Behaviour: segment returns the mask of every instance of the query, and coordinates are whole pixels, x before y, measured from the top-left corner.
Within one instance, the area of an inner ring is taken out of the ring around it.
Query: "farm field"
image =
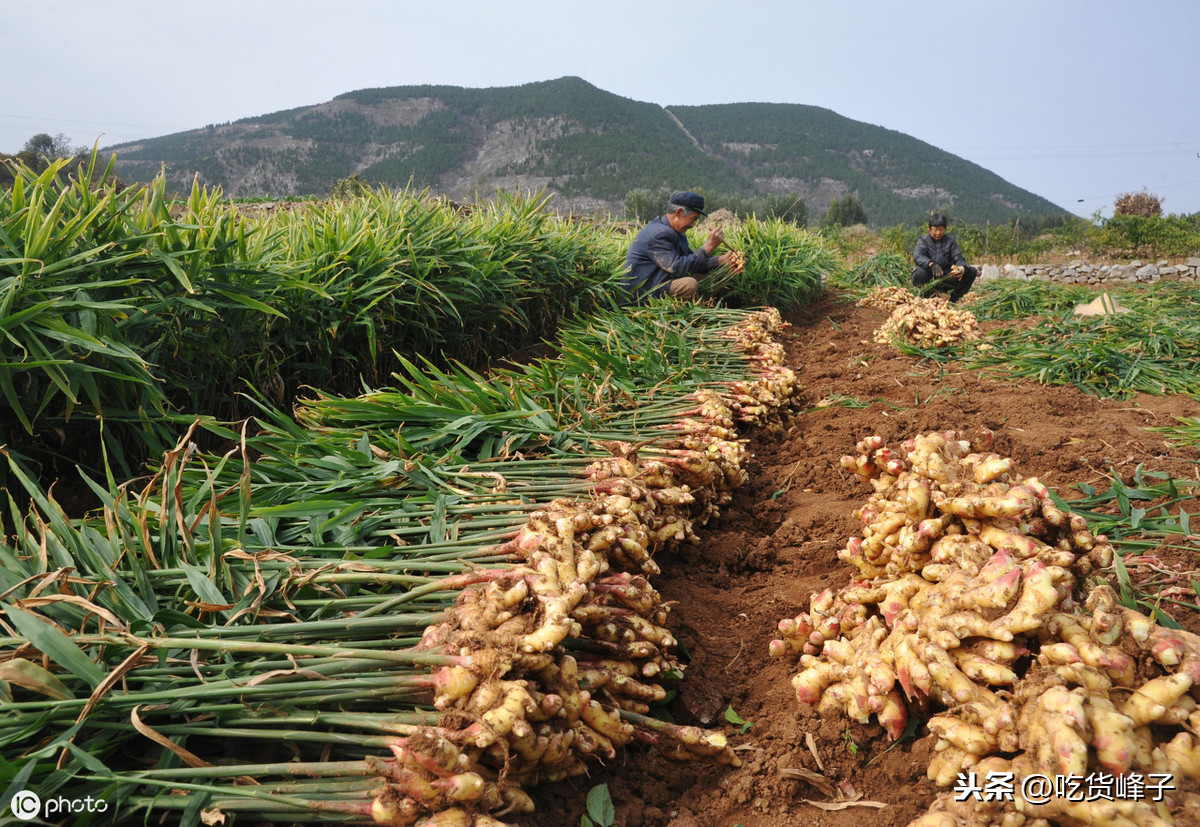
[[[781,431],[755,431],[750,441],[749,479],[720,518],[701,533],[700,544],[658,557],[664,573],[655,581],[665,600],[674,601],[670,624],[691,657],[681,695],[669,706],[681,723],[708,722],[733,734],[742,729],[723,720],[728,707],[752,726],[729,739],[744,762],[740,768],[679,764],[633,745],[592,775],[537,790],[538,811],[528,823],[544,827],[579,823],[589,788],[608,783],[618,825],[630,827],[784,827],[788,825],[905,825],[925,812],[939,790],[926,776],[936,739],[923,727],[893,748],[879,724],[861,725],[842,715],[824,716],[797,702],[791,684],[795,660],[770,658],[767,642],[778,635],[777,622],[807,609],[813,593],[847,584],[854,570],[835,553],[861,526],[852,513],[866,501],[871,489],[840,468],[838,459],[866,435],[881,434],[891,444],[917,434],[954,428],[967,434],[982,426],[995,431],[995,452],[1013,458],[1021,475],[1035,476],[1067,500],[1081,496],[1076,483],[1104,490],[1114,474],[1130,485],[1134,472],[1161,472],[1175,479],[1200,479],[1197,448],[1174,446],[1147,427],[1174,425],[1179,417],[1200,416],[1200,403],[1186,395],[1101,399],[1069,386],[1049,386],[921,361],[871,339],[888,314],[833,296],[814,306],[785,316],[794,326],[782,339],[799,388],[794,419]],[[830,800],[807,782],[784,776],[786,768],[819,769],[805,742],[811,733],[828,779],[835,784],[848,781],[864,800],[886,803],[883,809],[852,807],[828,813],[803,802]],[[1192,552],[1160,550],[1158,560],[1197,575],[1196,537],[1191,538]],[[1174,606],[1170,612],[1185,628],[1200,632],[1200,613]],[[1200,818],[1200,787],[1186,782],[1191,812]],[[817,408],[829,396],[844,403]],[[1195,515],[1196,499],[1184,506]]]
[[[61,192],[53,171],[23,176],[2,199],[0,488],[9,492],[0,555],[0,807],[37,808],[29,794],[111,802],[118,811],[89,823],[379,824],[428,827],[848,824],[872,801],[871,822],[943,827],[939,814],[914,822],[962,770],[1169,772],[1180,778],[1168,808],[1123,800],[1129,819],[1059,799],[1037,813],[1050,823],[1183,824],[1200,805],[1200,635],[1197,566],[1200,325],[1190,282],[1111,289],[1127,314],[1082,318],[1071,310],[1095,295],[1083,286],[1019,280],[981,284],[961,306],[910,294],[903,227],[890,241],[751,218],[726,235],[747,265],[705,278],[701,303],[622,302],[624,227],[556,219],[537,195],[471,211],[415,193],[371,192],[256,218],[197,186],[185,205],[167,203],[161,185],[117,190],[93,164]],[[997,812],[975,812],[970,823],[1001,823]]]

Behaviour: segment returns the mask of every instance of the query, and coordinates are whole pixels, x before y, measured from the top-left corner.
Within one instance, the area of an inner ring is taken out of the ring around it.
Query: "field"
[[[700,303],[622,302],[623,228],[555,217],[537,195],[468,210],[418,193],[375,191],[258,216],[196,186],[186,204],[169,203],[161,186],[114,188],[94,162],[71,183],[26,170],[0,199],[0,489],[0,788],[113,803],[113,813],[87,823],[383,824],[400,827],[715,825],[852,824],[863,801],[885,804],[871,822],[908,825],[966,768],[1174,773],[1180,781],[1167,809],[1126,801],[1127,819],[1058,800],[1037,812],[1054,823],[1181,824],[1200,806],[1200,649],[1195,514],[1200,436],[1200,331],[1194,284],[1113,290],[1129,314],[1080,319],[1070,311],[1089,291],[1035,282],[981,284],[962,306],[908,293],[906,257],[878,240],[751,218],[726,235],[746,264],[705,278]]]
[[[1161,471],[1175,478],[1200,479],[1197,448],[1175,446],[1146,427],[1173,425],[1179,417],[1200,416],[1200,403],[1189,396],[1137,396],[1129,400],[1102,400],[1074,388],[985,376],[921,362],[871,340],[887,314],[836,297],[788,317],[794,328],[785,339],[789,364],[798,374],[800,414],[782,431],[753,434],[750,479],[718,522],[702,533],[701,544],[662,557],[661,593],[675,603],[671,624],[692,656],[684,689],[671,707],[681,722],[705,721],[738,732],[722,717],[729,706],[752,727],[730,739],[744,760],[743,768],[705,768],[665,761],[652,752],[631,749],[592,775],[540,791],[535,825],[578,824],[588,788],[607,782],[616,810],[616,825],[655,827],[781,827],[802,824],[848,827],[860,824],[905,825],[925,811],[939,791],[926,776],[935,739],[923,728],[893,749],[880,726],[821,716],[797,703],[789,682],[795,666],[768,656],[766,642],[777,636],[776,622],[806,609],[812,593],[848,582],[854,570],[834,554],[861,527],[852,515],[871,490],[840,468],[838,460],[863,436],[878,433],[893,441],[930,430],[992,428],[996,433],[996,452],[1014,458],[1022,474],[1036,476],[1068,500],[1079,497],[1078,482],[1103,490],[1114,475],[1129,483],[1136,469]],[[802,802],[830,800],[807,782],[784,776],[784,768],[819,769],[804,740],[811,732],[827,778],[836,784],[848,780],[864,800],[887,803],[884,809],[849,808],[829,813]],[[1197,576],[1196,537],[1189,538],[1191,552],[1160,550],[1159,559]],[[1191,631],[1200,631],[1200,612],[1175,607],[1170,613]],[[822,400],[835,395],[866,406],[836,404],[814,410]],[[1192,808],[1200,808],[1199,788],[1192,784]],[[1185,507],[1196,514],[1196,499]]]

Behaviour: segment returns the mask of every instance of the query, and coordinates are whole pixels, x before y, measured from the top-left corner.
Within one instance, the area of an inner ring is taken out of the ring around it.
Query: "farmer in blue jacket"
[[[637,235],[631,245],[626,258],[628,271],[625,277],[625,287],[634,299],[666,295],[681,299],[691,299],[697,294],[699,278],[722,265],[738,266],[728,253],[717,257],[713,253],[724,241],[723,231],[718,227],[710,232],[700,250],[692,251],[685,232],[695,225],[704,212],[705,199],[697,193],[686,191],[673,194],[670,198],[666,214],[650,221]]]
[[[978,274],[977,268],[968,264],[955,238],[946,234],[946,218],[940,214],[933,214],[929,221],[929,233],[918,240],[914,253],[914,261],[916,268],[912,275],[912,285],[925,288],[922,293],[929,295],[935,292],[950,291],[950,302],[956,302],[966,295]]]

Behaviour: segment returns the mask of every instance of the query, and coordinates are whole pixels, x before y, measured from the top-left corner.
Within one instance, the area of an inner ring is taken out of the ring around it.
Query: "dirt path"
[[[726,727],[724,712],[730,705],[752,727],[732,737],[744,764],[738,769],[672,763],[634,745],[592,775],[537,790],[538,812],[526,823],[540,827],[578,826],[589,788],[607,782],[616,808],[616,827],[744,827],[904,825],[924,811],[936,793],[925,774],[934,740],[925,731],[889,750],[882,728],[819,715],[797,703],[789,683],[795,666],[770,658],[766,649],[780,619],[807,610],[811,593],[848,582],[851,568],[836,559],[836,550],[860,527],[851,514],[871,493],[839,467],[839,458],[865,436],[878,432],[894,445],[911,435],[950,428],[970,432],[983,425],[995,431],[995,452],[1015,459],[1021,476],[1036,476],[1067,499],[1079,495],[1070,485],[1084,481],[1104,489],[1114,468],[1127,482],[1136,466],[1197,479],[1196,449],[1174,449],[1146,427],[1173,424],[1178,416],[1200,417],[1200,404],[1186,397],[1101,401],[1073,389],[1010,381],[920,364],[872,341],[872,333],[886,318],[883,311],[830,300],[793,316],[785,345],[802,387],[796,406],[801,412],[784,428],[751,436],[750,479],[720,518],[701,532],[701,544],[658,559],[664,571],[655,586],[675,604],[670,624],[691,657],[684,688],[669,708],[678,721]],[[828,778],[848,782],[867,799],[887,803],[886,809],[825,812],[803,802],[825,798],[807,783],[780,775],[781,768],[819,769],[804,740],[811,732]],[[810,411],[830,395],[868,405],[861,408],[835,405]],[[1180,618],[1190,629],[1200,630],[1197,618]]]

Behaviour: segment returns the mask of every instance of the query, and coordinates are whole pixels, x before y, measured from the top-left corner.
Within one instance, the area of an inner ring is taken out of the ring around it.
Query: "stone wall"
[[[1151,284],[1163,281],[1195,282],[1200,280],[1200,257],[1190,257],[1185,260],[1173,263],[1167,260],[1160,260],[1155,263],[1147,263],[1137,260],[1126,263],[1103,263],[1077,260],[1061,265],[1033,264],[1016,265],[1012,264],[988,264],[978,265],[980,272],[979,281],[985,281],[1003,278],[1025,280],[1047,280],[1064,284],[1106,285],[1113,284]]]

